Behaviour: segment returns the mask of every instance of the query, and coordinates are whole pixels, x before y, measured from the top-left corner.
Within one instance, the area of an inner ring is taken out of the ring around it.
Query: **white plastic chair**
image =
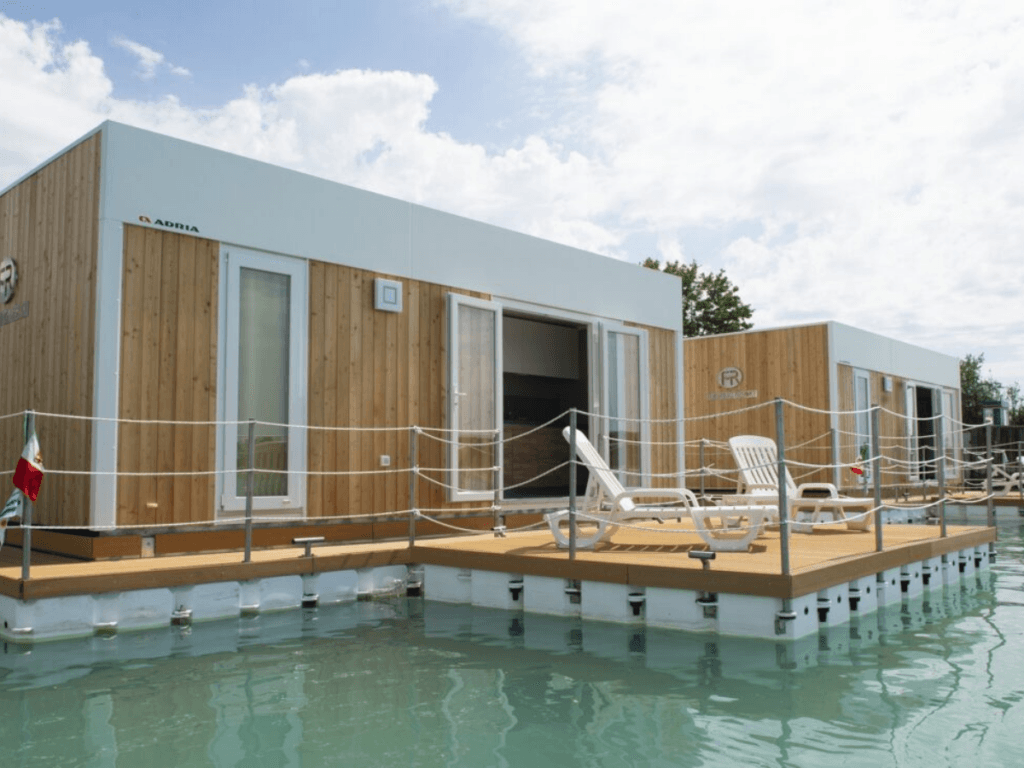
[[[587,491],[581,500],[583,517],[577,519],[576,547],[589,549],[613,534],[621,522],[640,519],[657,520],[691,518],[698,533],[713,551],[747,551],[751,542],[763,531],[765,517],[778,512],[770,506],[703,507],[699,505],[693,492],[685,488],[625,488],[583,432],[576,430],[576,454],[590,472]],[[569,535],[561,526],[568,523],[568,511],[563,510],[545,516],[557,544],[563,548],[569,546]],[[636,501],[643,498],[662,499],[677,506],[641,506]],[[562,433],[568,442],[571,438],[571,430],[567,426]],[[716,517],[720,523],[716,526],[709,522]],[[744,519],[748,521],[746,526],[736,527]]]
[[[777,448],[773,439],[761,436],[744,435],[731,437],[728,442],[739,472],[737,496],[726,498],[733,503],[745,500],[754,504],[775,504],[777,509],[779,489]],[[813,525],[820,522],[823,514],[828,513],[837,520],[843,520],[849,530],[870,530],[874,513],[847,517],[847,511],[859,510],[864,511],[874,509],[873,499],[840,496],[835,485],[828,483],[804,483],[797,486],[787,468],[786,473],[787,500],[790,520],[796,521],[797,513],[803,510],[811,510],[809,523],[794,522],[792,530],[810,533]],[[826,492],[826,496],[804,496],[809,491]]]

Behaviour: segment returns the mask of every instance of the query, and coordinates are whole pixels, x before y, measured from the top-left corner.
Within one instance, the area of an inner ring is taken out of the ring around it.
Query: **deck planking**
[[[0,563],[0,594],[23,599],[99,593],[324,572],[390,565],[425,564],[626,584],[639,587],[661,587],[792,598],[893,568],[996,541],[996,529],[982,526],[950,525],[945,539],[937,526],[886,525],[884,550],[876,553],[874,533],[821,528],[809,535],[793,535],[790,540],[791,574],[782,575],[779,532],[767,532],[745,553],[718,553],[709,570],[687,555],[692,549],[706,549],[706,544],[683,523],[624,528],[592,551],[580,551],[572,562],[566,551],[557,549],[548,531],[520,532],[498,539],[489,534],[420,540],[411,548],[405,541],[325,545],[315,548],[312,557],[302,557],[302,547],[253,550],[251,563],[244,563],[239,551],[85,562],[34,556],[30,581],[22,581],[20,566],[10,561],[20,549],[6,547]]]

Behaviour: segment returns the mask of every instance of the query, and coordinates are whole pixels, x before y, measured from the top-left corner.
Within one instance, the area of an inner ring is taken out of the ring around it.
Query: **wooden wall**
[[[88,416],[93,412],[95,309],[99,205],[100,136],[94,134],[0,196],[0,259],[11,257],[18,263],[19,283],[11,302],[0,307],[4,311],[29,303],[28,316],[0,327],[0,416],[30,409],[49,413]],[[91,470],[91,427],[87,421],[38,417],[37,426],[44,465],[52,470]],[[89,522],[90,480],[85,476],[61,476],[47,473],[34,510],[34,523],[82,526]],[[13,468],[23,448],[22,418],[0,421],[0,466]],[[5,501],[9,490],[1,492]]]
[[[409,425],[416,424],[438,437],[447,438],[448,293],[455,292],[484,299],[490,296],[403,278],[403,312],[393,313],[374,310],[374,278],[391,276],[311,260],[309,287],[308,423],[313,427],[367,428],[351,430],[308,430],[307,518],[343,517],[404,511],[410,507],[408,472],[381,472],[380,455],[390,456],[393,471],[409,467]],[[126,225],[124,250],[120,400],[123,419],[215,420],[219,243],[191,236]],[[213,427],[121,425],[119,437],[119,469],[130,472],[209,471],[215,468],[215,435]],[[161,525],[215,519],[214,477],[210,475],[192,479],[122,478],[118,484],[118,523]],[[652,419],[676,418],[674,335],[667,331],[648,328]],[[449,483],[447,443],[424,434],[418,441],[418,464],[440,483]],[[415,506],[452,515],[477,510],[489,503],[448,503],[443,486],[420,479]],[[653,472],[666,475],[676,472],[675,423],[654,424],[652,440],[669,444],[653,448]],[[317,474],[339,472],[376,472],[359,476]]]
[[[451,291],[488,300],[486,295],[403,278],[403,310],[400,314],[374,310],[374,278],[387,276],[348,267],[313,261],[310,266],[309,425],[314,426],[376,427],[417,425],[426,428],[446,429],[448,335],[446,297]],[[367,476],[310,476],[306,489],[309,518],[399,511],[409,509],[409,474],[400,472]],[[320,431],[313,429],[309,432],[308,465],[312,472],[381,470],[379,456],[390,455],[392,468],[409,467],[409,431]],[[482,504],[447,504],[443,487],[420,479],[416,502],[417,508],[463,510]],[[425,436],[418,441],[418,463],[420,467],[442,469],[448,465],[445,443]],[[429,476],[447,484],[447,472],[434,471]]]
[[[821,411],[829,410],[828,346],[827,325],[817,325],[705,337],[688,338],[684,342],[684,377],[686,468],[691,471],[700,467],[700,452],[696,444],[701,438],[722,445],[732,436],[746,434],[776,437],[776,420],[773,400],[778,397]],[[787,458],[805,464],[829,464],[831,459],[828,415],[800,408],[786,407],[784,412]],[[705,448],[705,464],[723,471],[724,478],[707,478],[706,487],[726,488],[735,487],[734,463],[727,447],[710,445]],[[832,480],[830,471],[794,467],[790,470],[797,482],[826,482]],[[730,390],[719,386],[718,373],[727,366],[742,370],[744,380],[736,387]],[[717,398],[722,395],[756,391],[756,395],[733,399]],[[687,484],[692,488],[699,487],[699,479],[690,477]],[[754,410],[741,410],[758,404]]]
[[[125,224],[124,237],[120,395],[120,418],[169,421],[214,421],[216,417],[216,359],[217,353],[219,244],[215,241]],[[215,469],[215,427],[208,426],[142,425],[122,422],[119,428],[118,467],[123,472],[171,472],[210,471]],[[118,524],[125,525],[214,520],[215,478],[213,474],[190,478],[121,477],[118,482]]]

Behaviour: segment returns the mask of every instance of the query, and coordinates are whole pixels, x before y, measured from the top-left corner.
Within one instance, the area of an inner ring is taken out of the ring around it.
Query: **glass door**
[[[869,462],[871,454],[870,381],[870,376],[866,371],[854,370],[855,417],[856,431],[856,447],[857,459],[862,463],[863,475],[861,475],[862,482],[866,484],[872,477],[873,464]]]
[[[306,432],[296,426],[305,424],[306,362],[306,302],[307,266],[306,261],[231,248],[223,251],[222,272],[226,285],[222,310],[225,330],[223,391],[224,415],[223,464],[225,472],[221,496],[223,510],[239,511],[245,508],[248,461],[248,419],[260,421],[255,428],[253,509],[302,512],[305,500],[304,480]]]
[[[907,475],[909,481],[914,482],[919,481],[918,449],[917,400],[916,386],[908,382],[905,386],[905,424],[907,455]]]
[[[638,487],[645,485],[650,464],[649,426],[647,421],[649,409],[649,393],[646,333],[641,329],[609,324],[601,324],[603,415],[598,421],[602,453],[625,487]]]
[[[500,487],[502,407],[502,318],[500,304],[449,293],[448,299],[449,333],[449,377],[448,410],[451,433],[449,446],[450,494],[451,501],[492,500],[495,496],[496,481]]]

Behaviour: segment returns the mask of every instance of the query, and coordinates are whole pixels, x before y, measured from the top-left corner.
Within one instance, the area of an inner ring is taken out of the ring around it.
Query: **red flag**
[[[41,457],[41,452],[37,436],[33,433],[26,444],[22,455],[17,465],[13,479],[14,486],[21,490],[33,503],[38,497],[44,470]]]

